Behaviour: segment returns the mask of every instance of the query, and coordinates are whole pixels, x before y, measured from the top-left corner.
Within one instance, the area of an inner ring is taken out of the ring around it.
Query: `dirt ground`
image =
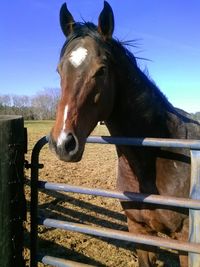
[[[135,252],[134,245],[128,242],[111,240],[107,238],[101,238],[93,236],[39,226],[38,243],[40,253],[88,264],[96,266],[131,267],[137,267],[137,258]],[[44,163],[44,167],[40,172],[40,179],[51,182],[66,183],[73,185],[106,189],[115,189],[116,179],[116,155],[114,146],[110,145],[87,144],[83,158],[79,163],[65,163],[57,160],[56,156],[49,151],[48,145],[43,146],[40,156],[40,163]],[[46,217],[82,223],[95,226],[127,231],[126,219],[118,200],[94,196],[83,195],[70,193],[53,192],[48,190],[40,191],[39,196],[39,213]],[[38,139],[49,133],[53,122],[28,122],[24,125],[28,128],[28,153],[26,157],[30,162],[31,150]],[[27,267],[29,256],[29,235],[30,223],[28,214],[28,222],[25,223],[26,232],[25,239],[25,255]],[[30,195],[30,170],[25,173],[27,178],[26,185],[26,197],[29,211]],[[93,134],[98,135],[109,135],[105,126],[98,126],[95,130]],[[38,267],[44,266],[41,262]]]

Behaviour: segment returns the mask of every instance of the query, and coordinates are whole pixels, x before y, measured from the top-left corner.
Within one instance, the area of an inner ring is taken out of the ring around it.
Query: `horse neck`
[[[134,76],[130,73],[124,72],[124,75],[122,74],[117,75],[116,84],[117,84],[116,88],[115,103],[113,111],[106,124],[111,134],[112,135],[136,137],[162,137],[164,138],[171,137],[169,126],[169,121],[176,119],[172,113],[176,114],[175,110],[171,104],[167,100],[164,95],[160,92],[156,85],[145,76],[137,66],[134,66]]]

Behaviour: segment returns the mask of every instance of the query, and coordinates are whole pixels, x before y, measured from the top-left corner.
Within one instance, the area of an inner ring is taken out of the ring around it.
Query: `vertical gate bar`
[[[39,168],[41,167],[39,164],[39,155],[40,151],[44,145],[48,142],[47,138],[46,136],[37,141],[32,151],[31,160],[31,201],[30,205],[31,223],[30,244],[30,267],[36,267],[38,266],[37,261],[37,238],[38,232],[37,234],[38,226],[38,182]]]
[[[191,150],[191,175],[190,194],[190,198],[200,200],[200,151],[198,150]],[[189,209],[189,221],[190,219],[189,228],[189,241],[192,242],[200,243],[200,210]],[[200,254],[193,253],[189,253],[189,259],[188,257],[189,263],[189,267],[200,267]]]

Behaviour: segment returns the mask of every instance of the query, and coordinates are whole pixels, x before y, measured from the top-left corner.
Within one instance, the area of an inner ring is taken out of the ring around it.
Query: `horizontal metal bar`
[[[100,228],[92,226],[83,225],[83,224],[69,222],[46,218],[43,218],[39,220],[39,224],[43,225],[47,227],[57,228],[72,231],[74,231],[87,234],[115,239],[137,243],[166,248],[195,253],[200,253],[200,244],[198,243],[192,243],[162,238],[155,236],[146,235],[138,234],[133,234],[128,232],[116,230],[114,230],[106,228]]]
[[[157,138],[139,138],[121,137],[101,136],[89,136],[87,139],[87,143],[111,144],[120,145],[140,146],[161,147],[183,148],[195,149],[199,149],[200,151],[200,140],[184,139],[177,139]]]
[[[60,258],[49,256],[43,256],[40,261],[44,264],[46,264],[57,267],[95,267],[92,265],[90,265],[77,262],[69,260],[65,260]]]
[[[140,202],[147,203],[162,205],[172,206],[185,208],[196,209],[200,209],[200,201],[187,198],[181,198],[169,196],[156,195],[150,194],[152,195],[129,192],[125,192],[109,190],[90,188],[65,184],[59,183],[51,183],[44,181],[39,181],[38,183],[38,187],[56,191],[70,192],[82,194],[86,194],[99,196],[106,197],[115,198],[123,200]]]
[[[109,144],[121,145],[140,146],[161,147],[183,148],[193,149],[200,150],[200,140],[190,139],[180,139],[160,138],[142,138],[122,137],[101,136],[89,136],[87,139],[87,143]],[[48,143],[49,137],[49,136],[44,137]]]

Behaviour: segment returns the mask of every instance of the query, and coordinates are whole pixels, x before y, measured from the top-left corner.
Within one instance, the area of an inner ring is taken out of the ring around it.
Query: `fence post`
[[[1,116],[0,117],[0,267],[21,267],[25,266],[23,258],[23,221],[25,217],[25,202],[23,185],[24,175],[24,163],[25,141],[24,122],[22,116]]]
[[[191,175],[190,194],[190,198],[200,200],[200,151],[198,150],[191,150]],[[200,243],[200,210],[194,210],[190,209],[189,216],[190,221],[189,234],[189,241],[192,242]],[[189,267],[200,267],[200,254],[190,253],[189,254]]]
[[[31,201],[30,205],[31,223],[30,247],[30,267],[37,267],[38,265],[37,253],[37,249],[38,221],[38,182],[39,168],[43,168],[43,165],[39,164],[39,155],[40,151],[42,148],[48,141],[46,136],[42,137],[44,138],[39,139],[33,148],[31,158]]]

